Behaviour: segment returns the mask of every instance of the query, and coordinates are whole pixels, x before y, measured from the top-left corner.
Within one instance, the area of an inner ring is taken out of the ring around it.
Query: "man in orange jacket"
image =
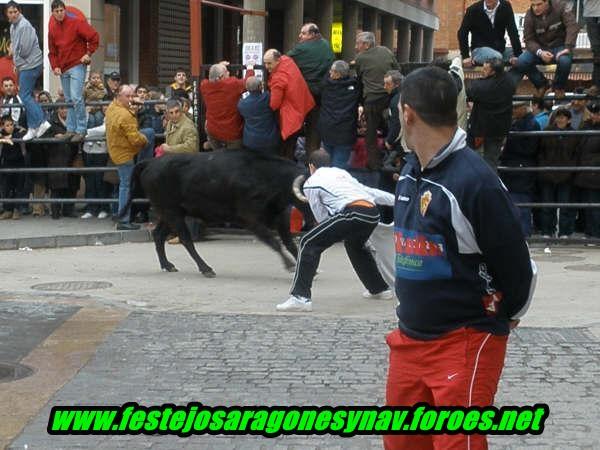
[[[269,49],[265,54],[263,59],[265,67],[270,73],[268,81],[268,87],[271,92],[270,107],[275,111],[279,111],[280,130],[283,141],[282,156],[293,160],[295,144],[298,136],[298,132],[302,129],[306,115],[315,107],[315,103],[307,84],[293,59],[282,54],[277,49]]]

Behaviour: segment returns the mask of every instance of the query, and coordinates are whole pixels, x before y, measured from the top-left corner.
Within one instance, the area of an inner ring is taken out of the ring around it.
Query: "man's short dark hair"
[[[572,115],[571,111],[568,109],[564,107],[560,107],[554,112],[554,116],[556,117],[561,116],[568,117],[566,118],[571,119]]]
[[[313,164],[317,169],[323,167],[327,167],[331,166],[331,156],[326,150],[321,148],[314,151],[310,154],[308,161],[309,164]]]
[[[1,118],[0,119],[0,123],[3,125],[7,122],[15,123],[14,120],[11,115],[6,115]]]
[[[490,58],[485,61],[485,64],[489,64],[496,75],[503,73],[505,69],[505,65],[503,60],[499,58]]]
[[[14,83],[14,79],[12,77],[8,76],[7,76],[3,78],[2,79],[2,84],[6,81],[10,81]]]
[[[551,111],[552,109],[553,104],[551,100],[546,100],[539,98],[534,98],[532,101],[532,105],[534,105],[539,109],[545,111]]]
[[[187,70],[182,67],[178,67],[177,69],[176,67],[175,74],[179,73],[183,73],[187,75]]]
[[[15,1],[11,0],[6,5],[6,10],[8,10],[10,8],[14,8],[18,10],[20,12],[22,12],[22,9],[20,5]]]
[[[53,0],[51,4],[51,11],[53,11],[58,8],[61,8],[66,9],[65,3],[61,0]]]
[[[401,103],[409,105],[425,123],[431,126],[456,126],[457,122],[457,115],[456,110],[458,93],[456,85],[450,75],[445,71],[437,67],[426,67],[416,70],[408,74],[404,79],[402,83],[402,88]]]

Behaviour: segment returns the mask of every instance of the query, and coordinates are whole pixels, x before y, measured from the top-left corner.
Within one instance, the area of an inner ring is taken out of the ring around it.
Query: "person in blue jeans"
[[[48,32],[49,60],[54,74],[60,77],[62,86],[66,101],[74,104],[68,113],[66,138],[75,143],[83,142],[87,129],[87,121],[83,95],[86,71],[86,66],[91,63],[91,56],[99,46],[99,36],[97,32],[85,19],[81,19],[66,10],[63,0],[53,0],[51,4],[51,15]]]
[[[360,93],[357,80],[351,75],[348,63],[342,60],[335,60],[332,65],[328,75],[324,79],[321,97],[321,109],[317,127],[322,140],[323,147],[329,154],[331,158],[331,166],[343,169],[347,169],[353,145],[356,141],[357,125],[357,112]]]
[[[572,10],[572,5],[565,2],[545,0],[531,0],[531,6],[525,15],[524,24],[524,38],[526,49],[519,57],[514,69],[511,73],[519,80],[526,74],[536,89],[536,97],[543,97],[550,88],[550,81],[537,69],[537,65],[557,64],[553,87],[556,98],[562,98],[565,94],[565,89],[572,63],[572,53],[575,46],[579,30],[579,26]]]
[[[41,137],[51,126],[45,117],[41,108],[34,98],[32,93],[43,68],[43,56],[35,29],[31,24],[22,14],[21,7],[14,0],[7,3],[5,12],[8,20],[11,24],[10,28],[11,50],[16,73],[17,73],[21,99],[24,104],[28,130],[22,139],[26,141]]]

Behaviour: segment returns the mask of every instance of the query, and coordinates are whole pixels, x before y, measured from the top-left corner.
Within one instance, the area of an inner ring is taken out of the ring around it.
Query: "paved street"
[[[394,301],[363,301],[360,286],[340,245],[325,254],[314,290],[314,312],[309,314],[276,314],[273,306],[286,297],[292,275],[284,271],[278,257],[262,245],[243,237],[217,238],[197,245],[201,253],[218,274],[216,279],[204,279],[181,247],[168,246],[167,253],[180,272],[172,274],[160,272],[152,244],[123,244],[119,246],[0,252],[1,299],[0,330],[0,362],[22,363],[36,370],[32,376],[0,385],[0,444],[12,449],[101,448],[203,449],[260,448],[294,449],[323,448],[381,448],[381,438],[357,437],[351,439],[323,436],[290,436],[270,440],[255,437],[197,436],[186,439],[170,436],[49,436],[46,432],[49,411],[53,405],[120,404],[132,400],[144,405],[198,401],[208,405],[335,405],[384,404],[387,357],[384,335],[394,327]],[[549,403],[551,413],[542,436],[492,436],[491,449],[599,449],[600,441],[600,307],[597,302],[600,291],[600,252],[596,248],[570,248],[532,249],[540,268],[540,281],[534,305],[520,328],[511,336],[508,358],[497,398],[497,406]],[[104,288],[85,290],[94,282],[105,282]]]

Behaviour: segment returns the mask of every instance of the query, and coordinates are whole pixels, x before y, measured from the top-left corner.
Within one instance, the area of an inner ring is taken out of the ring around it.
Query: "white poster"
[[[258,65],[262,65],[263,57],[263,44],[260,42],[256,43],[244,43],[242,51],[242,64],[245,66],[249,64]],[[263,78],[261,70],[256,70],[254,75],[261,80]],[[245,77],[245,70],[244,75]]]

